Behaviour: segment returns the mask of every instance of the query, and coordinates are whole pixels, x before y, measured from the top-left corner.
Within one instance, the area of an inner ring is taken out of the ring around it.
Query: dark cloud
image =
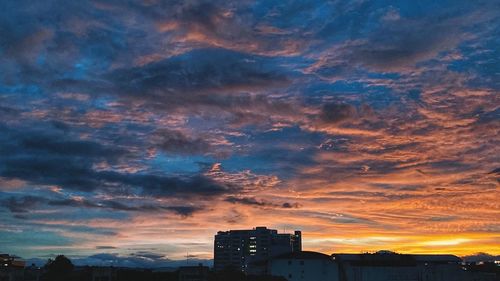
[[[191,216],[193,213],[201,211],[205,209],[204,207],[200,206],[171,206],[169,207],[162,207],[162,209],[166,209],[167,210],[172,211],[182,216]]]
[[[458,36],[459,28],[453,21],[449,22],[441,18],[433,22],[428,20],[419,22],[399,20],[395,22],[388,24],[370,37],[366,43],[352,48],[352,60],[360,62],[370,67],[383,70],[398,70],[399,67],[413,67],[417,62],[432,58],[440,52],[453,47],[461,38]]]
[[[336,123],[344,121],[354,117],[358,113],[355,107],[349,104],[342,104],[332,103],[323,105],[320,116],[321,120],[327,123]]]
[[[236,224],[240,223],[248,218],[248,216],[243,213],[239,212],[236,210],[233,211],[233,212],[228,215],[224,216],[224,221],[229,224]]]
[[[0,41],[1,56],[3,60],[5,73],[3,81],[8,85],[12,85],[15,91],[23,92],[33,87],[25,85],[20,88],[20,84],[36,84],[39,92],[43,92],[45,87],[59,79],[67,79],[74,76],[89,78],[95,74],[105,72],[112,62],[123,55],[128,46],[126,38],[128,32],[116,32],[115,27],[123,23],[122,19],[105,17],[90,3],[73,3],[48,0],[44,3],[6,3],[9,12],[0,12],[0,29],[3,35]],[[18,21],[22,18],[22,24]]]
[[[110,95],[123,101],[146,103],[146,107],[162,112],[176,110],[208,114],[210,109],[216,108],[231,113],[227,118],[234,124],[243,124],[268,122],[269,112],[289,114],[294,111],[289,103],[271,98],[263,93],[256,95],[247,92],[263,91],[288,84],[290,71],[281,66],[280,59],[250,54],[240,50],[235,51],[227,48],[210,48],[211,44],[203,44],[172,56],[166,55],[149,63],[137,65],[132,62],[139,57],[163,52],[165,41],[164,36],[149,36],[145,29],[153,31],[166,19],[179,25],[176,35],[194,31],[230,41],[252,32],[252,24],[248,21],[248,29],[238,13],[231,17],[223,15],[232,10],[236,5],[219,2],[192,1],[188,3],[173,1],[161,2],[153,6],[133,1],[122,2],[110,1],[106,3],[61,3],[50,1],[42,5],[13,5],[10,15],[4,14],[6,35],[4,45],[15,50],[18,55],[9,54],[5,59],[11,63],[8,73],[10,89],[16,93],[35,92],[39,95],[51,96],[55,93],[88,93],[97,98]],[[143,20],[141,25],[124,29],[131,17]],[[19,18],[29,19],[21,25],[16,22]],[[247,45],[256,41],[250,36]],[[39,15],[44,12],[43,20]]]
[[[23,150],[38,152],[46,154],[79,157],[83,156],[88,157],[100,157],[108,159],[112,159],[118,155],[124,155],[125,151],[112,147],[105,147],[98,143],[91,141],[64,139],[64,136],[58,135],[51,135],[35,134],[25,136],[21,136],[20,145]]]
[[[292,14],[296,15],[301,8],[310,10],[312,5],[296,5],[292,3],[283,6],[273,2],[260,3],[244,2],[233,3],[226,1],[217,1],[196,0],[187,2],[182,1],[165,6],[163,13],[158,13],[159,17],[155,17],[155,22],[161,31],[165,25],[165,33],[181,38],[189,37],[195,35],[192,39],[199,47],[214,46],[223,47],[229,49],[267,55],[278,54],[293,54],[309,42],[300,38],[289,38],[290,30],[275,27],[273,21],[278,15],[285,14],[284,18],[289,18]],[[289,13],[280,11],[291,8],[288,6],[293,6]],[[259,8],[252,7],[254,3]],[[169,28],[174,24],[176,28]],[[272,12],[274,16],[269,16]],[[296,8],[295,12],[291,11]]]
[[[418,198],[422,196],[417,194],[411,193],[395,192],[391,189],[387,188],[388,192],[380,192],[358,191],[341,191],[329,192],[328,195],[333,196],[328,198],[323,199],[321,198],[316,198],[319,200],[333,201],[336,200],[349,200],[358,198],[375,199],[401,200],[412,198]],[[398,187],[391,186],[394,187],[396,191]],[[378,184],[374,186],[380,187]]]
[[[9,107],[0,105],[0,116],[3,120],[7,120],[14,117],[19,117],[19,116],[21,112],[20,110],[12,107]],[[3,101],[0,97],[0,103],[1,101],[3,103],[7,101]]]
[[[257,198],[251,197],[245,197],[241,198],[235,197],[228,197],[224,200],[231,203],[237,203],[247,205],[251,205],[265,207],[274,206],[274,204],[260,200],[255,199]]]
[[[414,68],[420,63],[434,59],[446,52],[455,49],[462,43],[470,38],[471,26],[487,25],[494,15],[487,10],[498,8],[492,1],[467,2],[463,1],[443,1],[418,5],[433,6],[426,13],[422,13],[420,6],[398,3],[388,6],[380,1],[365,1],[358,3],[339,5],[335,11],[336,17],[332,17],[317,34],[322,39],[324,44],[330,40],[338,40],[344,38],[343,44],[339,44],[323,58],[323,65],[316,72],[326,77],[347,77],[360,75],[363,68],[378,72],[404,72]]]
[[[6,178],[24,180],[34,184],[45,185],[57,185],[69,189],[85,191],[91,191],[101,186],[99,179],[91,168],[91,163],[82,162],[78,159],[31,154],[25,154],[18,157],[7,158],[3,160],[0,175]]]
[[[43,123],[39,123],[33,128],[12,128],[1,125],[0,130],[4,133],[0,138],[1,145],[0,152],[0,175],[6,178],[16,178],[39,184],[54,185],[60,185],[64,187],[82,190],[93,190],[99,186],[99,180],[92,176],[96,174],[91,165],[104,161],[111,164],[115,163],[127,154],[124,150],[113,147],[108,147],[94,141],[81,140],[74,136],[65,134],[55,131],[50,131],[50,127]]]
[[[231,203],[236,204],[241,204],[245,205],[261,207],[280,208],[299,208],[301,204],[295,203],[290,203],[286,202],[281,204],[270,202],[264,200],[260,200],[254,197],[238,197],[230,196],[224,199],[224,200]]]
[[[290,203],[286,202],[282,204],[282,207],[285,208],[299,208],[302,206],[298,203]]]
[[[57,132],[49,133],[36,130],[23,131],[6,127],[2,127],[4,134],[0,139],[2,146],[0,150],[0,176],[10,179],[21,179],[35,184],[46,185],[57,185],[63,188],[84,191],[102,190],[112,193],[121,193],[125,191],[137,192],[143,195],[163,197],[184,195],[189,196],[215,196],[229,191],[229,187],[215,182],[202,175],[190,175],[182,177],[143,173],[123,173],[110,170],[96,170],[93,166],[105,161],[111,165],[125,158],[128,153],[123,150],[101,144],[94,141],[83,141],[71,136],[61,134]]]
[[[216,4],[218,1],[211,2],[207,1],[191,1],[193,2],[186,3],[180,7],[175,14],[174,18],[178,19],[184,24],[189,26],[192,28],[199,27],[208,32],[212,33],[216,33],[221,25],[220,20],[224,20],[221,14],[224,12],[223,7],[219,6]],[[227,22],[230,20],[226,20],[226,24]]]
[[[436,216],[429,218],[430,221],[435,222],[451,222],[459,219],[459,217],[457,216]]]
[[[110,76],[110,80],[126,92],[135,95],[141,94],[141,98],[155,97],[167,99],[168,103],[191,101],[191,97],[197,97],[196,92],[234,90],[239,91],[272,86],[273,84],[286,82],[286,77],[280,72],[280,68],[273,64],[271,59],[222,49],[201,49],[136,68],[115,70]],[[168,99],[173,97],[180,99],[180,101]]]
[[[138,186],[142,187],[142,194],[152,196],[164,197],[173,196],[180,196],[184,195],[188,196],[206,196],[211,197],[230,192],[232,187],[226,186],[216,182],[202,175],[190,176],[184,178],[180,177],[173,177],[153,175],[126,175],[115,173],[111,173],[111,177],[108,178],[109,174],[104,177],[111,181],[133,186]]]
[[[42,200],[41,198],[34,196],[24,196],[19,198],[13,197],[8,198],[3,200],[0,200],[2,207],[7,208],[10,212],[15,213],[24,213],[28,212],[34,207],[39,204]]]
[[[106,78],[110,85],[107,90],[125,101],[134,101],[146,103],[148,107],[161,111],[186,112],[214,116],[213,110],[222,110],[229,120],[235,124],[262,123],[268,120],[270,113],[285,116],[289,116],[295,114],[293,102],[272,98],[263,93],[277,87],[282,87],[288,84],[287,73],[273,59],[269,58],[221,49],[200,49],[139,67],[120,69],[111,73]],[[85,88],[88,86],[75,84],[77,88]],[[202,144],[196,149],[203,149]],[[217,117],[224,116],[218,112]]]
[[[497,168],[495,169],[490,172],[489,173],[489,174],[493,174],[500,175],[500,168]]]
[[[224,117],[231,123],[241,125],[269,122],[272,114],[285,117],[297,114],[297,102],[272,97],[267,94],[270,90],[288,87],[293,72],[283,67],[279,60],[269,57],[255,55],[218,48],[208,48],[195,50],[140,66],[130,67],[122,67],[104,74],[100,77],[65,77],[58,79],[50,79],[45,89],[51,92],[75,92],[86,93],[96,98],[105,95],[115,98],[128,105],[139,103],[151,110],[160,113],[166,112],[199,114],[209,116]],[[215,114],[214,110],[224,111]]]
[[[167,130],[162,130],[156,134],[159,141],[157,147],[164,151],[172,153],[185,154],[203,154],[209,152],[211,147],[210,143],[201,138],[189,137],[179,131]]]
[[[202,206],[166,206],[149,204],[145,205],[128,205],[121,203],[117,201],[106,201],[102,203],[102,207],[120,211],[131,211],[148,212],[169,211],[177,214],[183,216],[190,216],[194,213],[202,210],[205,208]]]
[[[48,200],[47,204],[51,206],[62,207],[74,207],[93,208],[99,208],[103,206],[85,199],[81,200],[71,199],[60,199],[58,200]]]
[[[126,204],[113,200],[102,200],[80,199],[67,198],[63,199],[51,199],[39,196],[11,196],[0,200],[3,207],[16,214],[23,213],[27,213],[46,207],[55,207],[59,208],[64,207],[98,209],[105,209],[114,211],[137,212],[160,212],[164,211],[174,213],[184,217],[193,215],[193,213],[203,210],[204,206],[182,206],[176,205],[170,206],[163,204],[157,204],[151,203],[145,204],[132,202],[128,204]]]
[[[317,218],[318,218],[331,222],[341,224],[359,224],[363,225],[382,226],[381,224],[371,219],[360,217],[345,213],[337,213],[317,212],[307,212],[311,215]]]

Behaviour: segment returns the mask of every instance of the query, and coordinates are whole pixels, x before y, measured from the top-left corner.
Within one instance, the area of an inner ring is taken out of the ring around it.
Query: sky
[[[329,1],[299,0],[279,1],[129,0],[59,1],[2,0],[0,22],[0,251],[31,259],[43,260],[60,253],[86,264],[172,265],[186,259],[206,261],[212,259],[213,237],[218,230],[243,229],[264,225],[282,231],[303,230],[303,249],[328,253],[390,250],[402,253],[500,254],[500,2],[453,0],[389,1],[377,0]]]

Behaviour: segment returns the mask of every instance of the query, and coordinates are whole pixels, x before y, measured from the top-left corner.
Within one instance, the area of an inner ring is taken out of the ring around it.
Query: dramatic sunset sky
[[[403,253],[500,254],[500,1],[461,0],[354,1],[270,0],[254,1],[152,0],[38,1],[2,0],[0,7],[0,251],[30,259],[65,254],[81,263],[169,265],[189,254],[192,259],[211,260],[215,231],[266,226],[282,230],[302,229],[304,249],[328,253],[391,250]]]

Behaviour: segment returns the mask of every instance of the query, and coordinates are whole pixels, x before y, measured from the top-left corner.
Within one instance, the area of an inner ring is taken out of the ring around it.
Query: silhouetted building
[[[285,278],[289,281],[305,281],[309,280],[314,281],[338,281],[338,266],[334,261],[332,257],[322,253],[306,251],[301,251],[281,255],[270,259],[267,264],[267,274],[275,276],[281,276]]]
[[[25,267],[24,270],[24,281],[40,281],[42,273],[42,272],[41,268],[36,266],[35,264],[31,264],[31,266]]]
[[[402,281],[412,281],[416,280],[429,281],[448,281],[452,280],[456,281],[465,280],[465,274],[460,265],[461,259],[453,255],[418,255],[400,254],[384,251],[371,254],[334,254],[332,256],[339,266],[339,280],[368,281],[391,281],[395,280]]]
[[[1,267],[6,268],[17,268],[21,269],[25,267],[25,261],[21,260],[20,258],[16,256],[12,256],[7,254],[0,254],[0,257]]]
[[[259,263],[266,268],[263,274],[283,277],[288,281],[417,281],[498,281],[499,271],[496,266],[486,267],[475,270],[471,266],[465,267],[461,264],[461,259],[452,255],[416,255],[400,254],[389,252],[380,252],[372,254],[334,254],[330,256],[320,253],[303,251],[305,252],[294,252],[278,256]]]
[[[257,227],[251,230],[240,230],[220,231],[215,235],[214,250],[214,269],[217,271],[227,268],[231,268],[247,272],[249,264],[258,261],[265,260],[279,255],[296,251],[301,251],[302,246],[301,235],[301,231],[295,231],[294,234],[280,233],[277,230],[269,229],[265,227]]]
[[[12,256],[7,254],[0,254],[0,281],[24,281],[24,272],[25,262],[16,256]]]
[[[466,269],[468,280],[479,281],[500,281],[500,262],[496,261],[490,262],[484,262],[475,262],[462,265],[465,271]]]
[[[181,281],[206,281],[208,280],[209,272],[209,268],[206,266],[202,266],[204,265],[200,264],[197,266],[185,266],[179,267],[178,272],[178,280]]]
[[[113,267],[92,267],[92,271],[91,278],[92,281],[116,281],[117,279],[117,275],[118,269]]]

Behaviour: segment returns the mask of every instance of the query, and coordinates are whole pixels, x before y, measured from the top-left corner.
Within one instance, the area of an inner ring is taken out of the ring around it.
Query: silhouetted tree
[[[235,268],[227,268],[221,271],[213,272],[209,278],[209,281],[286,281],[287,279],[283,277],[272,276],[268,275],[245,275],[242,271]]]
[[[74,266],[68,258],[63,255],[59,255],[53,260],[49,259],[45,266],[46,272],[43,277],[43,280],[50,281],[64,281],[71,280],[71,273],[73,272]]]
[[[247,276],[246,281],[287,281],[287,279],[283,277],[279,276],[263,275],[261,276]]]
[[[234,268],[226,268],[226,269],[219,271],[217,271],[214,275],[209,278],[210,281],[245,281],[246,277],[244,273],[240,270],[238,270]]]

